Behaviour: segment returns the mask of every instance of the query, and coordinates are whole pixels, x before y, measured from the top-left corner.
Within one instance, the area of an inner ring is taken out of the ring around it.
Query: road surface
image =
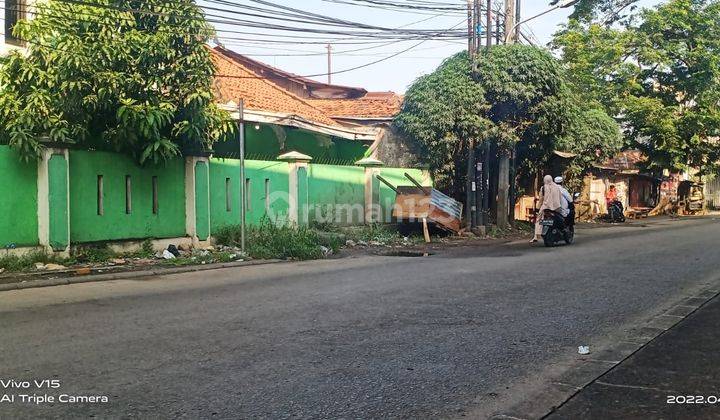
[[[77,417],[126,418],[279,418],[482,417],[523,398],[548,370],[576,359],[578,345],[601,346],[665,308],[678,297],[703,285],[718,284],[720,220],[708,218],[654,221],[643,227],[606,227],[580,230],[575,245],[550,249],[521,242],[500,246],[450,249],[427,258],[367,257],[262,266],[0,293],[0,379],[23,381],[50,379],[56,388],[0,389],[1,395],[24,394],[107,397],[108,402],[0,403],[0,418]]]

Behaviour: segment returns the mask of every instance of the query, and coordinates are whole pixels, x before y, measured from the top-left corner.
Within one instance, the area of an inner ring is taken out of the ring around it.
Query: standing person
[[[559,187],[554,181],[552,176],[546,175],[544,178],[544,184],[541,190],[540,202],[541,204],[540,208],[536,214],[535,233],[531,243],[537,242],[542,233],[542,227],[540,224],[543,212],[547,209],[559,212],[562,207],[562,196]]]

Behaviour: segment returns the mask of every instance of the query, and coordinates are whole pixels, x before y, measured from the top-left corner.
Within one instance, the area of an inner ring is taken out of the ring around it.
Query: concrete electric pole
[[[477,215],[478,209],[476,197],[478,185],[476,181],[475,146],[475,138],[467,139],[468,149],[467,164],[466,173],[465,216],[467,227],[472,230],[477,227]],[[475,72],[475,60],[477,55],[477,51],[481,41],[479,29],[480,24],[479,7],[479,0],[467,0],[468,38],[468,55],[472,72]]]
[[[500,151],[498,158],[498,180],[497,211],[496,218],[498,227],[502,229],[508,227],[511,203],[509,201],[510,179],[510,151]],[[516,30],[515,21],[515,12],[516,0],[506,0],[505,7],[505,41],[508,45],[514,43],[515,39],[514,32]]]
[[[328,44],[326,48],[327,48],[327,68],[328,66],[327,75],[327,83],[330,84],[332,83],[332,45]]]

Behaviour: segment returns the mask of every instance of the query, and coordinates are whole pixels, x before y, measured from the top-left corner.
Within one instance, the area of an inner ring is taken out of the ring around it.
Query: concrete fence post
[[[364,216],[364,223],[367,224],[379,223],[381,221],[380,186],[377,176],[381,173],[381,167],[385,165],[382,161],[372,158],[366,158],[355,162],[355,165],[363,167],[365,172]]]
[[[39,244],[48,252],[68,255],[70,250],[69,166],[69,149],[47,148],[43,152],[38,164],[37,194],[38,204],[38,236]]]
[[[279,160],[289,163],[289,180],[288,203],[289,207],[288,214],[288,223],[295,225],[307,225],[309,221],[308,218],[308,181],[307,174],[309,163],[312,159],[310,156],[294,151],[276,157]]]
[[[209,240],[211,235],[209,170],[209,158],[205,157],[200,157],[190,156],[185,158],[185,196],[186,218],[186,235],[191,238],[194,246],[199,246],[203,242]]]

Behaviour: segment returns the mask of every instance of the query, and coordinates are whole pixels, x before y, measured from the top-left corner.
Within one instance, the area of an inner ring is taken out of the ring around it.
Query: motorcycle
[[[624,213],[624,207],[622,203],[618,200],[614,200],[608,204],[608,209],[607,220],[612,223],[624,223],[626,220]]]
[[[563,217],[560,213],[551,210],[545,209],[540,224],[542,227],[542,237],[546,247],[553,247],[562,241],[569,245],[574,242],[575,228],[575,213],[574,204],[570,203],[570,213],[567,218]]]

